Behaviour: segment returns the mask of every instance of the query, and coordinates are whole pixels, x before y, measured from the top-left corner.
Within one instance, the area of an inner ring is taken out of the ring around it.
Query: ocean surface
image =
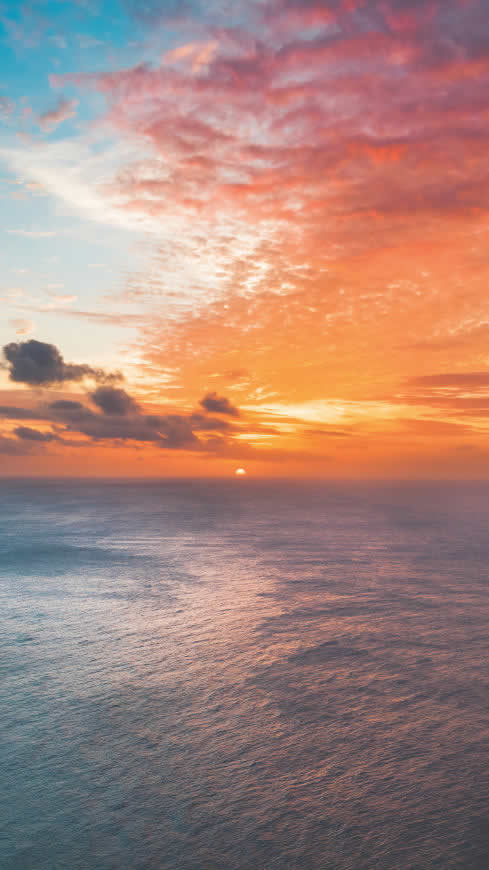
[[[246,479],[217,482],[100,483],[4,481],[0,483],[0,657],[0,867],[4,870],[162,870],[409,870],[489,867],[489,485],[477,484],[267,484]]]

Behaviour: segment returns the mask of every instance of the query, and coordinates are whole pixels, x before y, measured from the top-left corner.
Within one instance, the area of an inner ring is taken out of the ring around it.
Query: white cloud
[[[22,177],[42,185],[46,191],[64,203],[75,213],[102,224],[132,230],[150,230],[154,222],[149,219],[144,222],[132,213],[123,209],[115,194],[110,194],[107,189],[113,182],[119,168],[136,158],[136,150],[109,144],[96,151],[80,141],[66,141],[60,142],[45,142],[38,146],[0,148],[0,158],[6,162],[10,169]]]
[[[31,230],[19,229],[11,229],[7,230],[9,234],[21,236],[28,238],[46,238],[55,237],[56,233],[52,231]]]
[[[241,405],[244,410],[254,411],[266,416],[291,419],[307,423],[326,424],[333,424],[350,422],[363,419],[395,419],[401,414],[407,414],[404,406],[387,402],[316,399],[297,403],[277,402]]]
[[[60,305],[61,306],[74,303],[78,299],[78,295],[65,294],[54,294],[50,293],[49,296],[53,301],[49,304],[48,308],[55,308]]]
[[[161,180],[168,168],[163,158],[146,149],[143,140],[107,139],[108,128],[104,127],[98,138],[82,138],[23,145],[16,144],[0,149],[0,157],[12,171],[25,180],[42,185],[45,193],[54,197],[72,213],[99,224],[130,232],[138,236],[148,235],[154,244],[161,292],[176,308],[202,301],[208,302],[222,297],[235,277],[237,265],[243,275],[246,270],[246,291],[252,296],[266,277],[268,270],[260,263],[259,252],[275,238],[278,228],[272,221],[252,225],[238,212],[224,208],[222,213],[208,215],[172,198],[156,197],[155,202],[136,196],[128,202],[130,185],[120,182],[128,174],[136,191],[140,182],[143,188],[149,179]]]

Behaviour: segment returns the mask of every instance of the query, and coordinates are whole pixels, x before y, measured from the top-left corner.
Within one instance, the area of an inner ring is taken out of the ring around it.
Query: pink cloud
[[[230,278],[233,263],[243,261],[242,240],[255,235],[267,249],[267,261],[274,270],[280,257],[292,263],[312,257],[326,265],[333,257],[396,242],[400,233],[422,239],[438,220],[473,219],[486,213],[489,182],[486,159],[489,125],[489,23],[481,0],[470,3],[405,0],[300,0],[270,0],[254,7],[248,28],[211,28],[196,39],[188,39],[189,21],[182,22],[182,39],[158,66],[140,65],[103,74],[52,77],[53,85],[74,84],[103,93],[107,105],[104,119],[123,141],[141,147],[141,161],[129,163],[103,190],[106,196],[117,200],[120,210],[181,228],[189,245],[200,256],[212,239]]]
[[[198,42],[184,44],[170,51],[166,52],[162,59],[164,64],[170,64],[183,61],[190,63],[193,72],[197,72],[200,68],[209,64],[217,50],[219,44],[215,41],[210,41],[202,43]]]

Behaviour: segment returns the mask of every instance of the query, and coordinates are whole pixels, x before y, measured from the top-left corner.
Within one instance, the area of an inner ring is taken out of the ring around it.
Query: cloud
[[[163,63],[168,64],[176,63],[184,61],[190,64],[193,72],[199,71],[202,66],[208,65],[214,56],[218,47],[218,43],[214,40],[209,42],[201,43],[197,42],[193,43],[188,43],[166,52],[163,58]]]
[[[208,412],[222,414],[237,417],[239,416],[239,410],[225,397],[221,397],[215,392],[210,392],[204,396],[204,398],[200,401],[200,405]]]
[[[99,123],[65,142],[8,146],[8,165],[95,220],[128,228],[149,227],[158,244],[152,276],[137,275],[132,286],[134,301],[174,297],[182,315],[178,324],[153,320],[145,336],[145,385],[170,358],[179,372],[172,386],[176,397],[182,383],[218,390],[203,399],[198,412],[147,414],[127,404],[84,400],[48,409],[53,420],[92,439],[194,445],[196,450],[208,449],[214,431],[217,447],[250,434],[243,421],[220,404],[228,394],[247,419],[272,420],[297,443],[315,427],[338,437],[355,421],[360,429],[412,431],[399,419],[411,413],[438,416],[487,412],[489,396],[481,368],[488,355],[483,333],[457,331],[459,326],[487,322],[486,287],[489,176],[486,157],[489,134],[489,22],[486,2],[371,0],[265,0],[257,3],[227,3],[220,28],[206,27],[207,14],[195,21],[196,2],[185,3],[180,22],[167,31],[165,59],[123,68],[115,64],[104,74],[71,77],[70,85],[95,92],[94,106],[105,106]],[[212,374],[251,368],[250,382],[230,385]],[[62,315],[108,323],[112,315],[87,311]],[[413,431],[449,431],[441,421],[411,424]],[[426,341],[439,341],[444,355],[434,362]],[[203,302],[184,309],[181,289]],[[168,4],[153,0],[162,28]],[[436,372],[450,372],[406,381],[409,372]],[[462,336],[465,342],[463,359],[453,346]],[[408,341],[420,340],[414,356]],[[150,396],[158,402],[158,385]]]
[[[198,431],[213,431],[228,432],[232,430],[231,424],[226,420],[208,416],[203,414],[194,413],[189,418],[194,429]]]
[[[474,372],[444,373],[418,376],[410,379],[409,383],[416,386],[421,386],[433,388],[445,388],[468,389],[468,390],[489,387],[489,372],[479,371]]]
[[[425,409],[424,414],[430,408],[437,413],[443,413],[451,416],[456,415],[457,419],[463,418],[470,423],[470,417],[478,424],[477,418],[483,418],[489,416],[489,373],[485,371],[476,371],[436,373],[412,377],[405,380],[406,392],[399,394],[398,398],[405,406],[420,407]],[[425,424],[425,421],[412,422],[413,426]]]
[[[329,399],[319,399],[293,403],[276,401],[257,404],[246,404],[245,408],[275,422],[286,421],[293,423],[311,423],[326,426],[333,426],[344,423],[356,423],[377,420],[392,420],[397,418],[402,411],[402,404],[398,402],[394,403],[390,400],[371,401],[367,400],[348,400],[336,398]]]
[[[100,408],[104,414],[112,415],[125,416],[132,413],[137,413],[138,409],[138,405],[135,401],[124,389],[107,386],[101,386],[96,391],[91,394],[91,398],[95,405]]]
[[[10,229],[6,231],[12,235],[16,235],[28,238],[38,239],[43,238],[51,238],[56,236],[56,233],[52,231],[37,230],[15,229]]]
[[[108,387],[102,387],[87,396],[99,410],[94,411],[80,400],[60,399],[32,408],[24,408],[13,406],[0,406],[0,418],[18,420],[33,420],[54,424],[56,428],[56,435],[42,432],[42,437],[35,434],[38,430],[22,427],[15,430],[18,437],[40,443],[55,440],[69,443],[60,435],[68,433],[80,433],[95,442],[124,442],[147,443],[163,449],[189,449],[201,452],[215,452],[219,445],[224,449],[227,439],[237,434],[233,426],[228,420],[197,413],[185,414],[177,413],[147,414],[126,391]]]
[[[32,320],[21,318],[13,318],[9,320],[9,324],[15,331],[16,335],[21,336],[28,335],[34,330],[35,326],[34,322]]]
[[[28,427],[17,427],[14,431],[18,438],[22,440],[40,443],[48,443],[56,440],[60,440],[56,434],[51,432],[44,432]]]
[[[489,35],[480,2],[433,4],[392,2],[287,2],[267,0],[251,5],[238,1],[227,5],[220,28],[205,25],[213,18],[209,11],[196,23],[191,3],[176,26],[164,60],[127,67],[114,66],[105,73],[52,78],[53,87],[68,84],[95,93],[104,110],[89,139],[83,135],[39,149],[11,147],[2,151],[10,166],[95,221],[151,232],[156,251],[158,286],[183,317],[188,298],[203,308],[212,300],[241,294],[255,298],[269,287],[289,286],[308,308],[308,276],[290,273],[301,263],[309,265],[313,276],[348,256],[387,247],[408,234],[424,241],[445,230],[443,222],[455,218],[473,222],[477,208],[484,217],[489,189],[486,161],[489,103],[484,52],[476,57],[476,28],[482,45]],[[311,307],[318,304],[317,324],[325,315],[335,315],[324,278]],[[372,277],[379,309],[388,295],[383,280]],[[139,281],[139,299],[158,292],[148,281]],[[154,3],[162,27],[169,4]],[[357,314],[360,291],[344,307]],[[193,64],[207,45],[213,47],[203,64]],[[478,62],[481,73],[467,76],[467,64]],[[270,303],[281,316],[280,299]]]
[[[15,106],[14,102],[10,99],[6,97],[2,96],[0,99],[0,121],[6,121],[12,114],[14,112]]]
[[[69,411],[57,412],[63,417],[67,430],[80,432],[95,441],[114,441],[151,443],[160,448],[175,449],[201,449],[201,443],[193,430],[192,421],[183,415],[174,414],[162,415],[156,417],[137,414],[131,416],[111,414],[93,413],[86,409],[81,409],[73,412]]]
[[[100,324],[115,325],[121,327],[130,328],[139,325],[145,322],[142,315],[130,313],[111,313],[107,311],[88,311],[64,307],[63,304],[70,304],[72,299],[68,299],[65,303],[60,303],[53,300],[44,305],[40,305],[36,307],[29,305],[29,310],[38,313],[50,313],[54,316],[58,316],[67,317],[71,319],[91,322]]]
[[[417,418],[418,419],[409,419],[400,421],[405,427],[413,432],[421,435],[438,437],[439,436],[455,436],[472,431],[470,426],[465,424],[447,420],[442,420]]]
[[[323,428],[303,429],[303,434],[307,436],[337,438],[349,438],[353,436],[353,431],[347,430],[336,429],[332,427],[327,428]]]
[[[81,380],[87,376],[101,382],[113,381],[121,378],[120,373],[108,373],[101,369],[84,364],[76,364],[66,363],[62,355],[54,345],[31,339],[24,342],[7,344],[3,348],[3,353],[7,363],[10,380],[34,386],[43,386]]]
[[[15,456],[24,456],[30,452],[31,445],[27,442],[22,442],[18,440],[0,435],[0,455]]]
[[[45,132],[52,132],[64,121],[76,115],[76,109],[78,105],[78,100],[74,99],[67,99],[61,98],[54,108],[42,114],[39,118],[39,127]]]
[[[78,401],[68,400],[57,400],[49,405],[50,409],[56,412],[70,414],[83,412],[84,410],[88,410],[82,403]]]
[[[134,230],[150,228],[150,220],[142,228],[140,218],[120,208],[116,200],[107,189],[107,179],[119,171],[121,163],[135,161],[142,152],[131,143],[112,144],[98,140],[96,150],[81,139],[67,140],[45,142],[42,148],[34,149],[31,144],[0,148],[0,158],[19,176],[37,184],[77,213],[81,214],[98,223]]]
[[[487,127],[489,58],[485,49],[489,31],[483,0],[405,3],[390,0],[359,2],[269,2],[253,4],[253,14],[243,14],[251,4],[235,3],[236,27],[219,30],[198,41],[184,39],[191,8],[181,23],[182,41],[167,52],[161,65],[138,65],[101,74],[53,77],[53,85],[73,84],[98,91],[107,101],[106,120],[126,143],[137,138],[150,152],[121,171],[107,191],[119,197],[120,209],[164,222],[176,216],[186,218],[187,231],[195,236],[191,224],[204,215],[213,232],[220,233],[220,221],[237,222],[234,257],[246,225],[252,221],[256,236],[267,220],[269,237],[292,257],[284,227],[319,234],[331,252],[336,244],[374,244],[376,234],[367,232],[373,216],[389,218],[467,212],[475,205],[485,208],[488,184],[485,169]],[[226,20],[234,20],[234,9],[226,9]],[[449,172],[456,160],[458,173]],[[160,18],[169,10],[160,6]]]
[[[60,305],[64,305],[73,303],[78,300],[78,296],[73,294],[62,294],[50,293],[50,298],[54,301],[49,305],[53,305],[53,307]]]
[[[44,412],[40,409],[35,409],[19,407],[7,405],[2,405],[0,408],[0,418],[16,420],[40,420],[44,418]]]
[[[18,420],[36,420],[54,425],[56,432],[43,431],[24,426],[17,427],[14,432],[20,440],[41,444],[56,441],[73,445],[81,442],[66,441],[66,433],[78,433],[93,442],[148,444],[164,449],[179,449],[215,453],[220,445],[224,450],[226,440],[235,436],[234,428],[228,420],[202,413],[183,414],[174,412],[154,414],[147,414],[139,403],[125,390],[108,383],[101,383],[96,389],[85,394],[96,410],[80,399],[62,398],[31,408],[24,408],[8,405],[0,406],[0,418]],[[6,345],[4,351],[12,380],[32,386],[58,386],[73,381],[80,381],[87,377],[107,381],[111,376],[91,366],[66,363],[56,346],[31,340],[26,342]],[[205,411],[215,411],[222,415],[237,416],[238,412],[226,399],[210,394]]]
[[[197,436],[196,432],[218,431],[226,434],[230,428],[228,422],[196,414],[186,415],[174,413],[162,414],[146,414],[139,405],[126,391],[109,387],[103,387],[90,394],[90,398],[102,413],[96,413],[81,402],[70,400],[57,400],[49,404],[44,416],[65,424],[66,430],[80,432],[95,441],[114,441],[151,443],[160,448],[205,450],[205,445]]]

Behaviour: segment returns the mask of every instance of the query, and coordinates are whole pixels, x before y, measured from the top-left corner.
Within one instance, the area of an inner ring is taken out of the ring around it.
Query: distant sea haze
[[[319,484],[259,483],[247,480],[154,483],[2,482],[0,511],[1,689],[0,867],[4,870],[320,870],[416,870],[489,867],[489,484]]]

